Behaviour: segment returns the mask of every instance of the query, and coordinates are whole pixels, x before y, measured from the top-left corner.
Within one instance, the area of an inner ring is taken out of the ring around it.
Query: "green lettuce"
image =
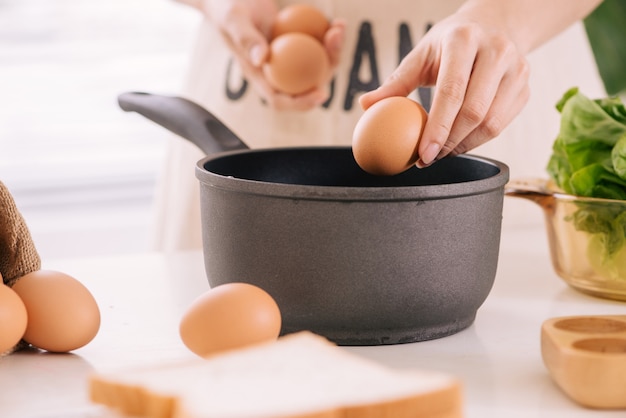
[[[622,200],[626,200],[626,108],[618,96],[593,100],[580,93],[577,87],[566,92],[556,106],[561,115],[561,121],[559,133],[553,144],[553,151],[547,166],[547,171],[557,186],[567,193],[578,196]],[[569,220],[573,222],[577,230],[584,231],[595,235],[590,239],[588,255],[593,266],[602,267],[609,277],[626,279],[626,214],[622,204],[598,204],[579,202],[577,211]]]
[[[553,145],[553,152],[547,167],[548,172],[559,187],[569,194],[580,196],[626,200],[626,108],[618,97],[592,100],[580,93],[576,87],[566,92],[562,99],[556,105],[561,114],[560,131]]]

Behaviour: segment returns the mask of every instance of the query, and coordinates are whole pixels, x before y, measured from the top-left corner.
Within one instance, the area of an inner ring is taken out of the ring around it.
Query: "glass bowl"
[[[556,272],[567,284],[581,292],[604,298],[626,301],[626,201],[595,198],[578,197],[560,192],[549,180],[541,179],[511,180],[505,187],[505,195],[523,198],[535,202],[543,209],[552,265]]]

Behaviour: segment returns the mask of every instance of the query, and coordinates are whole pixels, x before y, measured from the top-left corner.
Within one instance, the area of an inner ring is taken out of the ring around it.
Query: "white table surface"
[[[539,345],[540,325],[550,317],[590,314],[626,314],[626,303],[593,298],[571,289],[557,277],[551,266],[543,228],[504,228],[502,237],[500,261],[494,288],[478,312],[475,324],[458,334],[433,341],[391,346],[365,347],[348,347],[344,349],[395,367],[408,367],[448,372],[461,379],[464,389],[465,416],[470,418],[557,417],[626,417],[626,411],[599,411],[582,408],[567,398],[553,383],[542,362]],[[102,322],[98,336],[86,346],[70,354],[51,354],[33,351],[19,352],[0,358],[0,416],[4,418],[42,417],[107,417],[115,415],[106,409],[90,404],[86,396],[88,376],[91,372],[194,356],[182,345],[178,335],[179,317],[194,298],[208,289],[201,252],[189,252],[166,256],[158,253],[102,258],[43,261],[43,267],[68,273],[83,282],[93,293],[101,308]]]

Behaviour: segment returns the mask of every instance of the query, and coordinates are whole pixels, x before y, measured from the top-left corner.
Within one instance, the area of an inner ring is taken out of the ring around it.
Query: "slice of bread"
[[[93,402],[108,406],[128,415],[155,418],[376,418],[453,418],[462,416],[461,386],[458,380],[446,374],[413,370],[399,370],[388,368],[336,346],[324,338],[308,332],[298,332],[281,338],[277,341],[228,352],[205,359],[200,358],[162,366],[93,375],[90,380],[90,397]]]

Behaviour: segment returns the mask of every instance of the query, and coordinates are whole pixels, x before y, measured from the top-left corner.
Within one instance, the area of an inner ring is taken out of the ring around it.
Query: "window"
[[[79,0],[6,0],[0,3],[0,172],[0,179],[9,187],[29,227],[42,258],[143,250],[148,249],[149,227],[155,183],[162,163],[168,132],[135,114],[125,114],[116,104],[117,95],[130,89],[176,94],[181,86],[200,13],[172,0],[112,0],[100,2],[87,2]]]

